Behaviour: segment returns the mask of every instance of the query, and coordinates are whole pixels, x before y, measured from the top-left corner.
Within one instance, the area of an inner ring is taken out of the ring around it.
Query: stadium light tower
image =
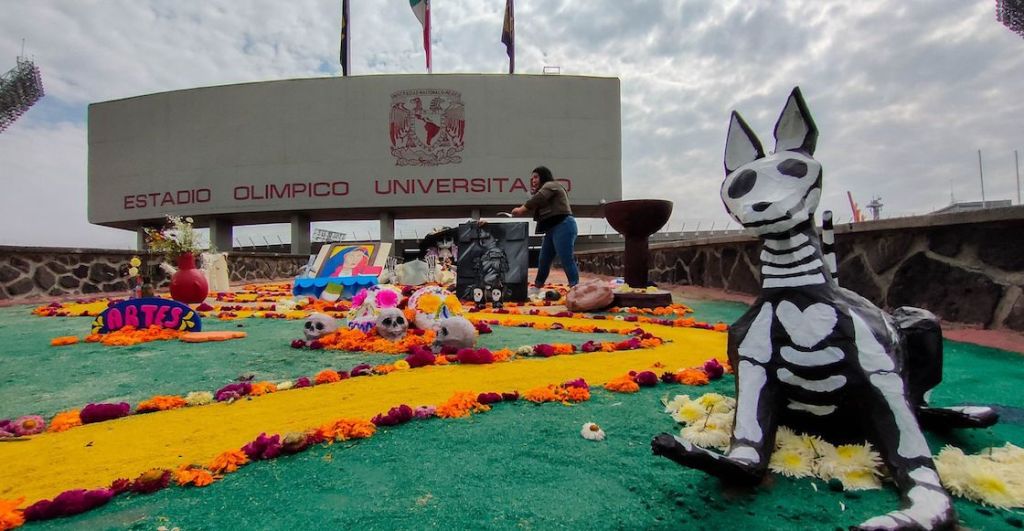
[[[17,66],[0,76],[0,132],[2,132],[41,98],[45,96],[39,68],[32,61],[19,56],[16,60]]]
[[[996,0],[996,12],[997,20],[1009,29],[1024,38],[1024,0]]]

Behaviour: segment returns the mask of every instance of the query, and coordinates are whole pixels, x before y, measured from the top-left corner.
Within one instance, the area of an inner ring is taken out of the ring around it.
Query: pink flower
[[[365,300],[368,294],[368,290],[362,289],[353,297],[352,302],[352,306],[355,307],[361,306]]]
[[[475,323],[474,326],[478,332],[478,333],[483,334],[488,334],[493,332],[492,328],[485,322],[481,321]]]
[[[115,419],[128,415],[131,410],[130,404],[124,402],[119,403],[111,403],[87,404],[80,412],[80,417],[83,424],[87,424]]]
[[[577,378],[579,379],[572,380],[565,382],[562,386],[567,388],[572,387],[580,388],[589,390],[589,386],[586,381],[582,378]]]
[[[362,376],[366,376],[372,374],[372,366],[369,364],[361,364],[352,368],[350,372],[350,376],[355,377]]]
[[[302,339],[295,339],[290,344],[291,348],[296,349],[300,349],[306,347],[306,342]]]
[[[112,489],[81,490],[83,489],[64,491],[52,500],[42,500],[31,505],[25,509],[24,516],[28,521],[45,520],[60,517],[75,515],[105,504],[116,494]]]
[[[436,359],[435,355],[425,348],[418,346],[414,346],[411,351],[411,354],[405,358],[405,360],[411,368],[414,368],[433,365]]]
[[[172,474],[171,470],[151,469],[141,474],[129,487],[130,491],[141,494],[149,494],[163,489],[167,487],[170,481]]]
[[[8,425],[7,429],[18,436],[24,436],[33,435],[43,432],[46,426],[45,420],[41,416],[35,415],[23,416],[15,420]]]
[[[278,434],[268,437],[265,433],[261,433],[256,439],[242,447],[242,451],[252,460],[261,460],[272,459],[281,454],[283,445]]]
[[[370,420],[377,426],[393,426],[407,422],[413,418],[415,413],[410,406],[404,404],[391,408],[387,414],[378,414]]]
[[[708,376],[710,380],[715,380],[721,378],[724,373],[724,367],[715,358],[711,358],[703,364],[703,369]]]
[[[377,292],[375,298],[378,308],[388,308],[397,306],[399,299],[399,294],[389,289],[383,289],[378,291]]]
[[[420,419],[425,419],[433,417],[436,413],[436,406],[418,406],[414,411],[414,417]]]
[[[308,377],[301,377],[296,380],[295,384],[293,385],[293,389],[308,387],[312,387],[312,383]]]
[[[246,381],[230,384],[219,389],[215,394],[215,400],[219,402],[240,398],[241,396],[245,396],[251,393],[252,385],[251,383]]]

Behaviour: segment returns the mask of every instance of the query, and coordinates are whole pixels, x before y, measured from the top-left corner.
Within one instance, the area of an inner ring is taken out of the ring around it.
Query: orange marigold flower
[[[23,497],[13,500],[8,500],[0,499],[0,530],[7,530],[16,528],[22,526],[25,520],[23,513],[18,507],[23,503],[25,498]]]
[[[358,439],[372,437],[375,433],[376,427],[372,422],[359,419],[340,419],[323,425],[316,430],[316,433],[326,439],[343,441],[353,439]]]
[[[549,385],[547,386],[541,387],[528,390],[522,393],[521,398],[522,398],[531,402],[538,403],[562,401],[563,397],[564,390],[561,389],[554,385]],[[563,392],[560,394],[559,389]]]
[[[601,342],[600,347],[601,345],[601,351],[606,352],[615,352],[616,350],[615,343],[611,342]]]
[[[445,355],[439,355],[435,357],[434,365],[448,365],[449,361]]]
[[[505,362],[510,360],[515,354],[513,350],[506,348],[505,348],[492,352],[495,362]]]
[[[241,450],[231,450],[223,453],[214,458],[210,465],[206,467],[212,472],[217,474],[235,472],[242,466],[248,463],[249,459],[245,453]]]
[[[556,355],[561,355],[572,354],[575,349],[573,345],[569,344],[552,344]]]
[[[341,380],[340,376],[336,371],[329,369],[325,369],[316,374],[315,379],[315,383],[319,385],[322,384],[337,382]]]
[[[372,372],[376,374],[389,374],[397,369],[391,364],[382,364],[373,367]]]
[[[709,383],[709,378],[706,372],[698,368],[687,368],[679,371],[675,374],[676,380],[680,383],[693,386],[700,385],[705,385]]]
[[[76,336],[62,336],[51,339],[51,346],[63,346],[68,345],[75,344],[79,342],[79,338]]]
[[[662,344],[662,340],[658,338],[651,338],[647,339],[641,339],[640,342],[641,346],[645,348],[650,348],[658,346]]]
[[[443,404],[437,407],[436,411],[436,415],[441,418],[455,418],[466,417],[475,412],[482,412],[490,410],[490,407],[477,401],[478,394],[470,391],[457,392]]]
[[[605,389],[610,391],[624,393],[634,393],[639,391],[639,386],[629,375],[625,375],[607,382],[604,386]]]
[[[580,402],[589,400],[591,396],[588,389],[580,387],[569,387],[565,389],[567,400],[571,402]]]
[[[277,388],[276,384],[270,382],[264,381],[252,383],[250,395],[255,396],[259,396],[270,393],[276,392]]]
[[[728,330],[728,325],[724,324],[726,323],[717,323],[713,326],[713,330],[720,332],[724,332]]]
[[[73,427],[79,426],[82,424],[80,416],[80,410],[75,409],[58,413],[53,417],[47,429],[48,432],[60,432],[65,431]]]
[[[179,486],[193,485],[197,487],[202,487],[207,486],[213,483],[215,478],[211,472],[203,468],[190,466],[183,466],[174,473],[174,478]]]
[[[187,402],[182,397],[170,395],[165,395],[161,396],[155,396],[138,404],[136,411],[140,413],[152,411],[161,411],[180,408],[186,406]]]

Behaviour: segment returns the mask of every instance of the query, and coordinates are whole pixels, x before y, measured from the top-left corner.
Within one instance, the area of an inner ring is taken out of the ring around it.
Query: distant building
[[[1002,208],[1012,206],[1012,200],[991,200],[987,201],[978,201],[956,202],[933,212],[933,214],[955,213],[994,208]]]

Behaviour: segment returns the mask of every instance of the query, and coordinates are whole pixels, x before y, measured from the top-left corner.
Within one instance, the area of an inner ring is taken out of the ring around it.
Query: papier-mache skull
[[[450,347],[458,349],[465,348],[471,348],[475,346],[477,338],[477,333],[476,329],[472,323],[463,317],[456,316],[438,320],[436,327],[437,333],[435,341],[435,347]]]
[[[377,285],[361,290],[352,300],[352,306],[347,315],[349,328],[368,332],[375,327],[381,311],[386,308],[396,308],[402,299],[401,291],[397,288],[390,285]]]
[[[376,330],[379,336],[390,341],[398,341],[404,338],[408,330],[409,323],[402,311],[397,308],[386,308],[381,310],[376,321]]]
[[[304,334],[307,341],[312,341],[334,332],[338,329],[338,323],[336,319],[328,315],[320,313],[312,313],[306,320],[304,324]]]
[[[408,307],[415,310],[414,324],[418,328],[425,330],[433,329],[440,320],[450,317],[463,315],[462,305],[456,296],[449,291],[438,286],[426,286],[416,291],[409,299]]]

